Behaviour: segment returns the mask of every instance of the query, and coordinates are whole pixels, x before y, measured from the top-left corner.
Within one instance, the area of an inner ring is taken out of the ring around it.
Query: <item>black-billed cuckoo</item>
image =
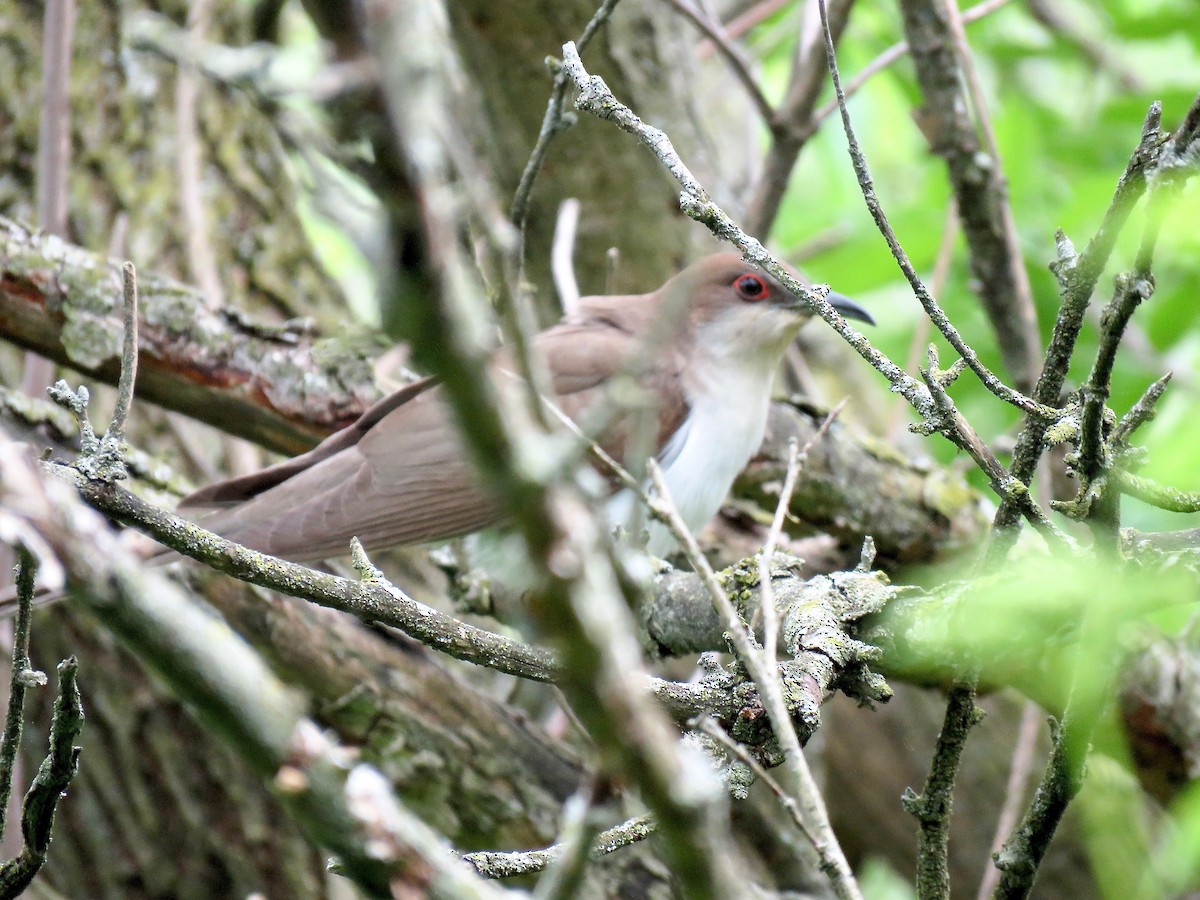
[[[631,370],[658,399],[658,426],[652,449],[686,525],[697,531],[717,512],[735,478],[762,443],[775,371],[787,346],[809,315],[805,306],[770,275],[732,252],[702,258],[647,295],[584,297],[575,312],[539,335],[534,344],[549,369],[554,402],[573,420],[600,401],[614,375]],[[311,561],[346,554],[351,537],[357,536],[368,549],[440,541],[497,525],[502,516],[474,471],[437,383],[428,378],[405,387],[375,404],[355,423],[329,437],[312,451],[252,474],[211,485],[182,500],[182,508],[216,508],[200,524],[238,543],[294,561]],[[646,332],[674,302],[679,304],[673,334],[647,356]],[[631,427],[619,417],[599,443],[611,454],[622,459]],[[830,294],[830,302],[846,316],[873,323],[866,311],[842,295]],[[650,552],[662,555],[673,546],[666,532],[651,528]],[[612,517],[629,508],[629,500],[618,495],[609,505]],[[500,355],[492,367],[506,366]]]

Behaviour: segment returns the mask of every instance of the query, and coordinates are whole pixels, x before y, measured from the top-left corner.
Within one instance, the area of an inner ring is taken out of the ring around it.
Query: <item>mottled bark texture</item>
[[[179,212],[173,101],[174,66],[149,54],[127,52],[122,28],[144,5],[127,0],[105,4],[80,4],[72,69],[72,170],[69,177],[69,235],[89,249],[134,259],[143,266],[190,281]],[[202,187],[216,263],[225,290],[243,311],[274,312],[286,318],[304,314],[329,325],[345,322],[341,292],[313,255],[296,212],[296,191],[288,175],[286,157],[274,127],[241,93],[202,83],[197,112],[205,179]],[[14,3],[0,23],[0,36],[5,52],[0,53],[0,122],[4,123],[0,148],[0,214],[26,222],[34,222],[34,159],[40,111],[41,4]],[[210,38],[237,46],[253,40],[249,12],[231,6],[217,10]],[[157,7],[182,25],[188,5],[180,0]]]
[[[382,349],[378,339],[343,334],[318,339],[299,322],[273,327],[210,310],[200,292],[148,270],[139,275],[140,355],[136,389],[139,399],[172,409],[279,452],[294,454],[309,448],[327,433],[351,423],[377,395],[370,358]],[[115,385],[119,370],[122,326],[118,263],[59,240],[30,232],[13,221],[0,218],[0,331],[6,339],[93,378]]]

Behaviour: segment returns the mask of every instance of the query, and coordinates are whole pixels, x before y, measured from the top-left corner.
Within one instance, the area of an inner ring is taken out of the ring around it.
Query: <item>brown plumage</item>
[[[476,476],[438,385],[430,378],[405,387],[375,404],[354,424],[333,435],[310,452],[261,471],[204,488],[184,499],[181,508],[214,508],[200,523],[228,538],[267,553],[303,562],[345,554],[351,536],[357,536],[368,549],[445,540],[497,524],[502,516]],[[762,353],[773,366],[804,316],[797,300],[776,281],[732,252],[701,259],[651,294],[584,298],[577,312],[539,335],[534,343],[551,373],[554,398],[565,414],[576,420],[603,396],[613,375],[631,369],[658,398],[659,420],[656,446],[661,453],[684,423],[698,395],[689,368],[696,362],[698,341],[728,340],[751,356]],[[681,305],[675,327],[656,351],[642,354],[646,333],[674,301]],[[623,455],[628,423],[618,418],[600,443],[619,459]],[[492,364],[497,373],[509,368],[502,352]],[[862,313],[847,300],[841,304],[850,314]]]

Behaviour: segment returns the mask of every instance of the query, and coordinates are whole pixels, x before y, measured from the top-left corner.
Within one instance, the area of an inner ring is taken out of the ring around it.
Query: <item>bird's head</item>
[[[801,326],[812,316],[803,301],[767,272],[732,251],[702,258],[685,269],[665,284],[663,289],[667,296],[681,297],[686,304],[684,314],[698,341],[710,345],[719,345],[727,352],[757,356],[768,356],[776,360]],[[867,311],[844,295],[830,292],[828,301],[844,316],[875,324]]]

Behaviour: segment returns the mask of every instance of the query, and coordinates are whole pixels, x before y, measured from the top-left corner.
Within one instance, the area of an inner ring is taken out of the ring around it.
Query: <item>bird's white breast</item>
[[[696,533],[712,519],[726,498],[735,479],[762,444],[769,405],[770,375],[725,373],[732,376],[714,390],[696,391],[688,417],[664,449],[660,462],[671,497],[689,529]],[[660,555],[673,549],[674,543],[660,523],[651,528],[650,552]]]
[[[736,364],[694,365],[686,387],[691,411],[657,457],[672,499],[688,529],[695,533],[702,529],[720,509],[735,479],[761,445],[767,419],[774,366],[770,358],[757,366],[751,360]],[[651,522],[648,552],[662,557],[676,549],[676,543],[663,523]],[[610,501],[608,515],[613,524],[627,524],[633,498],[623,491]]]

